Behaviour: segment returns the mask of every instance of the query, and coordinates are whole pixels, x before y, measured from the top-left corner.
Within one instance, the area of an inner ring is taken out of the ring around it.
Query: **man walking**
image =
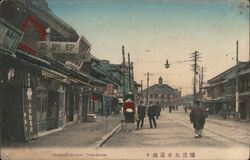
[[[149,104],[148,110],[148,114],[147,114],[149,118],[150,128],[154,128],[152,126],[152,120],[154,124],[155,129],[156,127],[157,129],[157,125],[155,119],[155,115],[156,117],[155,112],[155,106],[154,106],[152,101],[150,101]]]
[[[141,129],[142,128],[144,123],[145,113],[146,115],[145,106],[143,103],[145,102],[141,101],[140,102],[139,106],[138,104],[137,112],[138,116],[137,125],[137,130],[139,129],[139,125]]]
[[[170,104],[169,107],[169,113],[172,113],[172,104]]]
[[[161,110],[161,106],[160,106],[159,102],[157,102],[155,107],[156,113],[156,119],[158,119],[160,115]]]
[[[193,109],[191,110],[190,115],[190,120],[193,125],[193,127],[195,130],[195,138],[201,138],[202,136],[202,132],[204,127],[205,121],[205,120],[207,117],[207,115],[205,111],[200,104],[200,101],[196,100],[195,103],[195,105]]]

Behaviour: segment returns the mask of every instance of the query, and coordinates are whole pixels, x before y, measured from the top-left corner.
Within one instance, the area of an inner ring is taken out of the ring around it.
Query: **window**
[[[47,103],[47,92],[44,90],[38,90],[37,93],[37,102],[38,104],[36,109],[37,121],[41,121],[46,119]]]

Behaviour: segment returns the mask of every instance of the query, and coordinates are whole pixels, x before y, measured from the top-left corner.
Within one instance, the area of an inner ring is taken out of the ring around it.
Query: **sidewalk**
[[[118,129],[118,125],[120,125],[121,115],[119,114],[115,116],[113,115],[110,116],[106,119],[106,117],[97,116],[97,121],[95,122],[84,122],[80,124],[75,124],[67,126],[61,131],[56,132],[39,138],[25,143],[13,143],[5,146],[8,147],[18,147],[16,148],[23,147],[31,148],[36,147],[96,147],[96,144],[101,142],[100,141],[106,140],[103,138],[109,138],[106,136],[111,134],[110,131],[114,132],[114,128]],[[107,131],[106,128],[106,121],[107,119]]]

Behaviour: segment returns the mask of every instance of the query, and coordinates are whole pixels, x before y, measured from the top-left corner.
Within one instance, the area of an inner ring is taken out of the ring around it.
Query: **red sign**
[[[46,34],[46,30],[45,27],[31,16],[28,16],[24,21],[21,26],[21,29],[24,33],[21,43],[19,45],[19,49],[20,49],[32,54],[35,54],[37,50],[37,41],[43,41]]]
[[[113,85],[114,84],[110,83],[106,85],[105,93],[109,95],[111,95],[113,92]]]

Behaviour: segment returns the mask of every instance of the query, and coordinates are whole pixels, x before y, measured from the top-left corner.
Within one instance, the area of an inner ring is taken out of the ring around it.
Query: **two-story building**
[[[153,103],[159,102],[159,103],[162,107],[166,107],[172,105],[170,106],[175,106],[179,105],[181,96],[179,91],[166,84],[163,84],[163,80],[161,76],[159,79],[159,83],[148,87],[149,88],[145,88],[142,92],[143,101],[146,102],[147,100],[147,95],[148,97],[148,102],[153,101]],[[148,92],[148,96],[147,94]]]
[[[38,137],[48,131],[53,131],[61,130],[65,125],[80,122],[86,118],[89,98],[89,92],[96,84],[100,85],[104,84],[95,78],[74,68],[74,62],[77,66],[82,64],[81,62],[89,59],[90,43],[83,37],[78,35],[74,29],[53,14],[48,7],[46,1],[17,0],[15,1],[2,1],[0,7],[0,33],[0,67],[0,93],[1,97],[0,102],[1,135],[3,140],[23,141]],[[62,61],[54,60],[56,58],[71,54],[75,54],[74,59],[78,59],[78,61],[74,61],[68,64]]]
[[[218,75],[208,81],[208,85],[205,87],[206,91],[206,98],[205,100],[209,107],[212,114],[218,114],[224,110],[226,106],[227,111],[230,111],[232,117],[235,116],[236,108],[236,75],[238,75],[238,79],[239,79],[238,83],[239,103],[239,109],[238,107],[239,117],[242,119],[248,119],[249,121],[250,107],[250,62],[240,62],[239,64],[234,66]]]

